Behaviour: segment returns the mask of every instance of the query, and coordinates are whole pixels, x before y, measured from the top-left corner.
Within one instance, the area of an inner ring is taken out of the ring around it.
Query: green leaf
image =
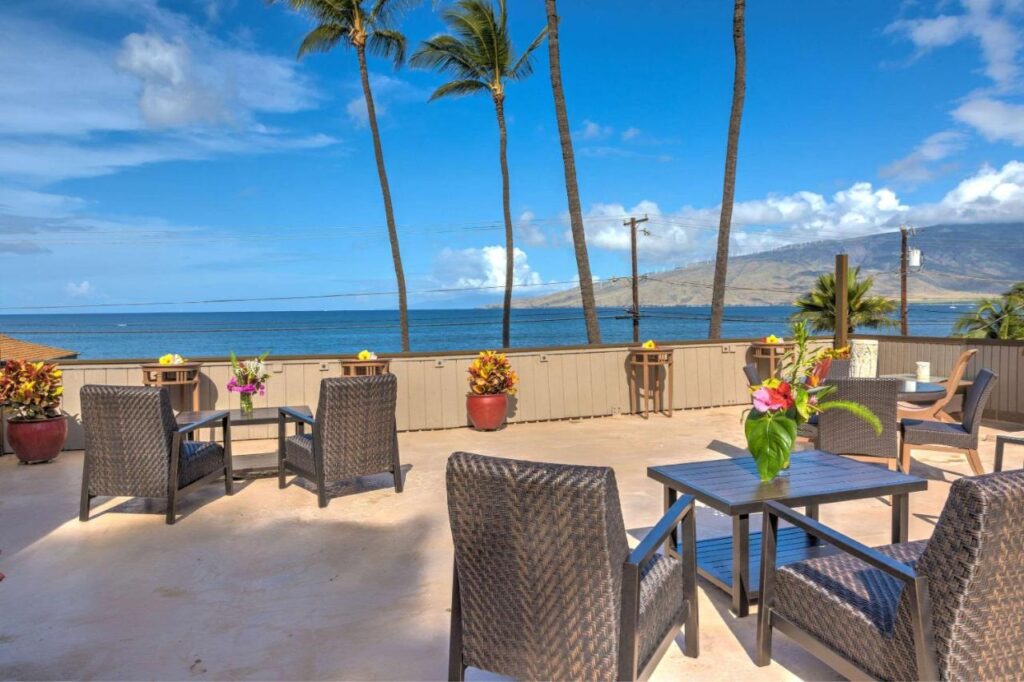
[[[868,408],[862,404],[846,400],[833,400],[824,403],[820,403],[818,407],[820,411],[836,409],[843,409],[855,415],[871,425],[877,436],[883,432],[883,425],[877,416]]]
[[[745,433],[749,449],[755,460],[762,481],[769,481],[789,465],[789,457],[797,436],[797,423],[792,419],[780,414],[752,412],[745,423]]]

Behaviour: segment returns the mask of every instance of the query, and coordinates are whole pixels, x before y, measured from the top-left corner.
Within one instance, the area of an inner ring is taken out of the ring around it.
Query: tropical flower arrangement
[[[228,391],[239,393],[241,410],[244,414],[251,414],[253,410],[252,396],[256,394],[261,396],[265,395],[265,385],[271,376],[264,363],[270,352],[266,352],[255,358],[240,362],[233,351],[230,355],[232,376],[227,385]]]
[[[7,360],[0,372],[0,406],[11,410],[11,421],[40,421],[60,416],[60,405],[63,392],[62,371],[54,364],[13,360]]]
[[[517,392],[518,376],[512,369],[511,364],[505,354],[492,351],[483,351],[471,364],[468,370],[468,379],[470,392],[475,395],[491,395],[502,394],[513,395]]]
[[[186,363],[187,359],[180,355],[175,353],[173,354],[169,353],[158,358],[158,364],[166,366],[182,365]]]
[[[784,357],[783,378],[771,378],[752,388],[753,407],[746,413],[744,425],[748,448],[755,460],[762,481],[769,481],[788,468],[799,425],[807,422],[813,415],[832,409],[844,409],[868,422],[879,435],[882,431],[881,421],[867,407],[852,401],[826,399],[835,391],[834,387],[821,385],[825,378],[817,370],[823,357],[829,357],[829,352],[813,351],[808,348],[809,333],[804,322],[796,322],[791,329],[795,348]]]

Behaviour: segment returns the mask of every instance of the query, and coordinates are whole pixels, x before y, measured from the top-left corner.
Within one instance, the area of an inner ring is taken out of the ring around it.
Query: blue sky
[[[343,50],[295,61],[296,46],[311,24],[283,7],[247,0],[5,0],[0,21],[7,29],[0,60],[0,307],[131,303],[393,291],[393,279],[379,192],[354,55]],[[1021,0],[863,1],[855,4],[837,1],[750,3],[747,20],[748,86],[740,148],[734,254],[809,240],[891,230],[900,223],[1024,221],[1024,104],[1020,58],[1024,5]],[[561,0],[563,69],[594,271],[602,279],[628,272],[628,236],[620,221],[629,213],[648,213],[652,235],[640,244],[643,269],[657,270],[706,259],[713,253],[733,70],[730,2],[632,2]],[[477,305],[498,300],[501,292],[441,295],[430,290],[500,284],[503,256],[496,124],[490,99],[482,96],[426,103],[440,77],[374,60],[371,67],[412,303],[417,308]],[[540,49],[533,78],[509,86],[507,97],[513,211],[517,224],[517,296],[558,288],[575,276],[545,49]],[[395,298],[381,295],[322,300],[205,306],[197,309],[390,308]],[[515,42],[525,46],[544,25],[543,1],[510,1]],[[406,15],[400,25],[413,45],[443,28],[428,2]],[[137,309],[188,310],[193,305]]]

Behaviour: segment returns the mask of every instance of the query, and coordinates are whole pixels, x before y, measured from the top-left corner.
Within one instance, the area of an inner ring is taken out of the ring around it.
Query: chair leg
[[[400,466],[395,466],[392,471],[394,480],[394,485],[396,493],[402,493],[404,488],[403,487],[402,475]]]
[[[911,451],[912,449],[910,445],[904,442],[901,447],[900,468],[903,473],[909,474],[911,461]]]
[[[969,463],[974,474],[979,476],[984,474],[985,472],[981,463],[978,451],[975,449],[968,449],[966,452]]]
[[[225,491],[226,495],[233,495],[233,474],[232,470],[230,466],[226,466],[224,470],[225,484]]]
[[[888,458],[887,461],[887,466],[888,470],[892,471],[896,471],[898,467],[897,458]]]
[[[84,484],[81,496],[79,521],[84,522],[89,520],[90,506],[92,496],[88,495],[87,488]]]
[[[286,473],[283,453],[279,449],[278,458],[278,481],[279,489],[284,489],[286,486]]]
[[[318,504],[319,508],[325,508],[328,503],[326,487],[323,473],[321,469],[321,473],[317,476],[317,480],[316,484],[317,488]]]
[[[466,668],[463,663],[462,621],[461,606],[457,568],[453,570],[452,597],[449,656],[449,666],[448,679],[452,682],[462,682],[465,678],[465,672]]]
[[[176,520],[176,491],[172,489],[168,492],[166,518],[166,525],[173,525]]]

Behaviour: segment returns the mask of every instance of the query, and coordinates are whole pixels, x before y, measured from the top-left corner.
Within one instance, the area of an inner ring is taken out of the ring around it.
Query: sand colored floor
[[[97,506],[89,523],[76,520],[83,454],[71,451],[49,465],[18,466],[12,456],[0,458],[0,570],[8,577],[0,586],[0,679],[444,679],[446,673],[452,551],[445,506],[444,463],[450,451],[464,450],[529,459],[614,466],[627,526],[635,540],[659,518],[662,501],[661,487],[646,477],[647,465],[739,456],[742,437],[738,407],[677,413],[673,419],[625,417],[583,421],[516,425],[492,434],[461,430],[401,434],[400,442],[406,473],[405,493],[396,496],[386,474],[334,488],[329,508],[318,510],[315,495],[296,483],[280,491],[274,479],[242,483],[229,498],[218,483],[184,499],[177,525],[165,526],[162,501],[112,499]],[[655,680],[834,679],[836,675],[777,634],[774,665],[760,670],[751,662],[756,618],[734,619],[725,595],[704,581],[700,585],[701,657],[689,660],[673,645],[653,676]],[[911,497],[910,539],[928,538],[952,481],[969,470],[963,457],[938,453],[919,453],[912,472],[931,479],[929,491]],[[822,520],[870,545],[888,542],[890,511],[887,500],[874,499],[821,507]],[[729,519],[701,507],[697,529],[701,537],[728,532]],[[985,429],[981,456],[988,469],[993,463],[994,431]],[[272,450],[273,441],[237,443],[238,454]],[[489,677],[471,669],[469,679]],[[1008,457],[1014,467],[1022,452]]]

